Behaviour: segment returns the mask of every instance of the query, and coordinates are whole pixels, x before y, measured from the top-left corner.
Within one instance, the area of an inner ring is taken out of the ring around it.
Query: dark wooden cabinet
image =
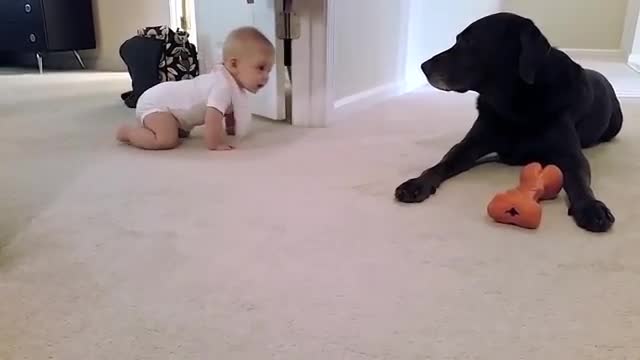
[[[48,52],[73,51],[80,65],[85,67],[77,51],[79,50],[94,49],[96,46],[92,4],[92,0],[0,0],[0,51],[31,52],[36,54],[41,73],[42,71],[42,55]]]

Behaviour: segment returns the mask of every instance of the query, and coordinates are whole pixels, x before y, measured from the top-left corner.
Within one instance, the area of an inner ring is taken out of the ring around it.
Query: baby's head
[[[246,26],[233,30],[227,37],[224,44],[223,53],[223,60],[226,67],[241,87],[253,93],[255,93],[267,84],[269,77],[275,58],[275,47],[267,37],[254,27]]]

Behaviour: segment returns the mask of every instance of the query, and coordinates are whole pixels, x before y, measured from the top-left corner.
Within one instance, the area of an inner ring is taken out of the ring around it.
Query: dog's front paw
[[[578,226],[586,230],[593,232],[605,232],[609,230],[615,222],[615,218],[613,214],[603,202],[594,199],[571,206],[568,213],[573,217]]]
[[[405,182],[396,188],[395,196],[398,201],[405,203],[415,203],[423,201],[436,192],[437,185],[425,178],[414,178]]]

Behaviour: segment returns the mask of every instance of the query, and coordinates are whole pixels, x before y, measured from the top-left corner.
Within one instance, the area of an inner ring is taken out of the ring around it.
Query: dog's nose
[[[428,75],[430,71],[431,67],[431,61],[424,61],[421,66],[422,72],[426,75]]]

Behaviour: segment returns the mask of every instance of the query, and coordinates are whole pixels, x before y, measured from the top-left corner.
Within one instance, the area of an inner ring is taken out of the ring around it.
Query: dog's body
[[[512,165],[524,165],[531,162],[559,165],[564,175],[564,187],[570,202],[569,211],[579,226],[590,231],[605,232],[614,224],[614,217],[604,203],[596,199],[591,189],[590,166],[581,149],[613,139],[621,129],[623,118],[619,102],[612,86],[604,76],[592,70],[584,69],[561,51],[552,46],[531,20],[509,13],[498,13],[481,19],[473,23],[458,36],[456,44],[450,49],[423,63],[422,69],[431,84],[440,90],[461,92],[474,91],[479,94],[477,101],[478,117],[466,136],[447,153],[439,163],[423,172],[419,177],[406,181],[396,189],[396,199],[408,203],[425,201],[446,180],[475,166],[480,158],[496,152],[500,161]]]

